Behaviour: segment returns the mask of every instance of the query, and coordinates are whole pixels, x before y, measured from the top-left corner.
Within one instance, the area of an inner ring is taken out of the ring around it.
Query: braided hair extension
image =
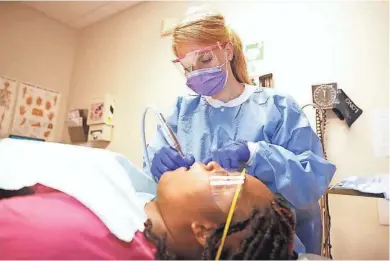
[[[149,240],[155,245],[157,252],[156,250],[156,255],[155,259],[158,260],[177,260],[177,257],[167,249],[166,239],[166,235],[160,238],[152,233],[152,222],[148,219],[145,223],[144,236]]]
[[[276,196],[269,206],[259,209],[254,209],[253,213],[248,219],[234,223],[230,226],[228,235],[244,230],[248,226],[250,226],[250,232],[243,241],[238,251],[230,251],[226,250],[222,253],[221,260],[265,260],[269,259],[274,260],[292,260],[297,259],[297,255],[293,250],[293,243],[295,231],[295,218],[286,201],[283,197]],[[152,226],[151,222],[147,220],[145,230],[145,236],[156,245],[157,250],[156,257],[157,260],[177,260],[184,259],[175,255],[168,250],[166,246],[166,237],[160,238],[156,236],[151,232]],[[206,246],[202,255],[202,260],[212,260],[215,258],[224,228],[224,224],[220,225],[206,241]]]

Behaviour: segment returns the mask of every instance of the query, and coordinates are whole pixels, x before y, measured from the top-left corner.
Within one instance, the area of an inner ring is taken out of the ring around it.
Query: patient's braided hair
[[[229,229],[228,235],[244,230],[249,225],[250,231],[247,236],[243,241],[238,251],[225,251],[222,253],[221,260],[265,260],[269,259],[274,260],[288,260],[297,259],[297,255],[293,250],[293,243],[295,231],[295,218],[286,201],[280,197],[276,197],[269,206],[254,210],[250,218],[240,222],[232,223]],[[166,237],[162,238],[157,237],[151,233],[152,224],[149,220],[146,224],[145,235],[147,238],[155,243],[157,249],[156,260],[181,259],[168,250],[166,244]],[[202,254],[202,260],[213,260],[215,258],[224,228],[224,223],[213,232],[213,233],[207,240],[206,248]]]

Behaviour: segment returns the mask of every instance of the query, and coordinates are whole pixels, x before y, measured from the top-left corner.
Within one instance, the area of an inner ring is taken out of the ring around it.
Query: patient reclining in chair
[[[227,172],[214,162],[208,164],[196,163],[188,170],[183,168],[164,174],[157,186],[156,198],[152,201],[144,199],[131,181],[139,177],[132,172],[124,175],[114,166],[110,169],[100,161],[107,151],[75,148],[82,154],[89,152],[95,155],[94,160],[90,162],[84,157],[83,162],[84,166],[78,166],[79,171],[69,169],[67,163],[58,165],[61,160],[49,155],[56,145],[64,153],[74,146],[45,144],[30,142],[16,143],[11,146],[19,148],[18,157],[23,156],[22,147],[37,150],[39,146],[46,146],[50,148],[40,149],[40,157],[28,156],[36,159],[29,162],[28,174],[17,174],[23,171],[21,167],[10,161],[12,152],[7,143],[8,155],[2,151],[3,141],[0,141],[0,164],[4,164],[8,174],[0,173],[0,188],[9,191],[31,186],[38,183],[44,185],[45,190],[29,194],[0,199],[0,259],[126,259],[130,260],[163,259],[215,259],[236,186],[212,184],[213,177],[233,176],[238,177],[239,173]],[[297,259],[298,255],[294,251],[295,220],[294,215],[282,198],[272,194],[263,183],[250,175],[246,175],[239,196],[227,237],[223,247],[221,259]],[[46,171],[48,157],[57,164],[57,170]],[[73,156],[78,154],[73,152],[63,157],[62,161],[71,161]],[[99,169],[89,166],[91,163],[100,164]],[[41,156],[47,151],[46,158]],[[139,171],[132,165],[133,170]],[[123,162],[118,165],[124,166]]]

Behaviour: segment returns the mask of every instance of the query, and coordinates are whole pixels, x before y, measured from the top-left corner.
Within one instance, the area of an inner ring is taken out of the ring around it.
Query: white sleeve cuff
[[[248,160],[246,164],[249,166],[251,165],[254,159],[254,157],[259,145],[257,144],[259,143],[253,142],[249,142],[247,143],[250,154],[249,160]]]

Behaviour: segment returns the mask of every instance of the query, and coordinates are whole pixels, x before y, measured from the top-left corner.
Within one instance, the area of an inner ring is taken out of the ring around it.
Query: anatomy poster
[[[47,140],[51,140],[56,122],[59,105],[59,95],[58,93],[35,86],[29,84],[21,83],[19,89],[15,110],[12,130],[12,134],[22,136]]]
[[[17,90],[17,81],[15,80],[0,76],[0,137],[8,137],[12,120],[12,115],[15,103]]]

